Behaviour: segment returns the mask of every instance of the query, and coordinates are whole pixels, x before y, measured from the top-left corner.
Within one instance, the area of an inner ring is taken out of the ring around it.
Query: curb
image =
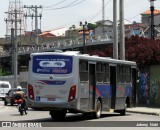
[[[149,112],[139,111],[130,110],[126,110],[127,112],[134,113],[146,114],[151,115],[155,115],[160,116],[160,113],[153,112]]]

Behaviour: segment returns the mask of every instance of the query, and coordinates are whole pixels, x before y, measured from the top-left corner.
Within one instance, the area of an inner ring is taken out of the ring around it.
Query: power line
[[[38,36],[39,32],[38,25],[38,17],[39,17],[41,21],[42,14],[38,14],[38,9],[42,9],[42,6],[32,6],[34,5],[30,6],[26,6],[26,5],[23,7],[29,10],[29,14],[26,13],[24,16],[25,17],[31,17],[32,18],[32,22],[33,22],[33,18],[35,18],[35,32],[34,30],[35,37],[36,45],[38,45]]]
[[[46,10],[55,10],[67,8],[75,6],[82,3],[83,2],[87,0],[82,0],[79,2],[78,2],[79,0],[76,0],[71,3],[62,7],[57,8],[45,9]],[[77,1],[78,3],[76,3]],[[74,3],[75,3],[75,4],[74,5]]]
[[[138,14],[134,16],[130,18],[128,19],[131,20],[139,16],[139,14]]]
[[[101,13],[102,9],[92,17],[89,21],[93,20],[95,17]],[[109,0],[105,5],[104,7],[105,7],[112,1],[110,0]]]
[[[66,1],[67,0],[64,0],[62,1],[50,6],[44,6],[44,8],[51,8],[62,3]]]

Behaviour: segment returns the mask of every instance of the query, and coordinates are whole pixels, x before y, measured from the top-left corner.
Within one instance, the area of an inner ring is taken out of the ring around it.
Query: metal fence
[[[83,37],[74,37],[76,38],[61,40],[50,42],[46,42],[40,45],[27,46],[23,47],[25,46],[19,47],[17,48],[18,54],[21,54],[22,55],[26,53],[31,53],[37,51],[41,51],[41,52],[53,49],[53,50],[56,49],[60,49],[64,47],[72,48],[73,47],[77,45],[83,44]],[[97,44],[101,42],[114,40],[108,37],[108,33],[101,33],[103,34],[96,35],[92,35],[86,36],[85,41],[86,44],[93,43],[93,44]],[[11,55],[12,50],[10,49],[11,50],[3,51],[1,54],[0,52],[0,57],[7,56]]]

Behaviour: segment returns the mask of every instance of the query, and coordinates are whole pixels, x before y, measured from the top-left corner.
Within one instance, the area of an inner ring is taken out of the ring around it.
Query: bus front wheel
[[[94,113],[94,117],[97,119],[101,117],[102,109],[102,105],[100,101],[98,100],[96,104],[95,112]]]
[[[66,115],[66,111],[64,110],[60,110],[62,111],[50,111],[51,118],[54,120],[63,120],[64,119]]]

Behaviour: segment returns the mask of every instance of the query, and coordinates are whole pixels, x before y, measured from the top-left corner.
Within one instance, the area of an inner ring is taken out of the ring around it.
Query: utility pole
[[[33,19],[34,16],[35,20],[35,29],[34,33],[35,37],[35,42],[38,48],[38,41],[39,43],[38,36],[39,32],[38,27],[38,18],[40,18],[41,20],[42,14],[38,14],[38,9],[42,9],[42,6],[35,6],[37,5],[33,6],[34,5],[30,6],[26,6],[26,5],[23,7],[29,9],[29,14],[26,13],[24,16],[27,17],[31,17]]]
[[[13,75],[14,73],[14,30],[15,32],[14,28],[11,28],[11,54],[12,64],[11,62],[12,66],[12,69],[11,67],[12,71],[11,69]]]
[[[17,20],[17,11],[15,8],[15,34],[14,41],[15,39],[14,46],[14,87],[17,87],[18,83],[17,80],[18,82],[17,76],[18,65],[17,61],[18,63],[17,49],[17,22],[21,22]]]
[[[125,34],[124,36],[125,33],[124,29],[125,31],[124,24],[124,0],[120,0],[120,60],[125,60]]]
[[[8,15],[6,20],[5,18],[6,24],[6,41],[7,39],[7,38],[11,38],[11,29],[15,27],[15,21],[14,23],[15,15],[15,10],[17,10],[17,20],[21,21],[17,23],[17,35],[20,35],[24,33],[24,19],[23,14],[24,16],[23,9],[23,4],[22,0],[9,0],[9,3],[8,12],[6,12]],[[9,41],[10,43],[10,40]]]
[[[151,29],[151,39],[154,40],[155,33],[154,26],[154,1],[156,0],[150,0],[150,4],[151,18],[151,24],[150,27],[151,25],[150,31]]]
[[[104,33],[104,27],[105,15],[105,2],[106,1],[102,0],[102,33]]]
[[[14,13],[14,19],[12,19],[12,23],[13,21],[15,26],[13,26],[15,27],[11,29],[11,36],[12,42],[11,40],[12,45],[13,59],[14,75],[14,86],[15,88],[18,84],[17,74],[18,72],[18,63],[17,48],[17,30],[18,30],[17,26],[18,22],[21,22],[20,18],[19,20],[17,16],[18,15],[18,11],[15,9],[13,15]],[[6,21],[10,21],[8,20],[6,19]]]
[[[84,27],[83,28],[82,32],[83,30],[83,54],[86,54],[87,52],[85,42],[86,41],[85,37],[85,33],[86,29],[85,28],[87,27],[88,23],[85,21],[84,25],[81,21],[80,24],[80,26]]]
[[[118,59],[118,34],[117,19],[117,0],[113,0],[113,57],[114,59]]]
[[[73,52],[74,41],[75,33],[76,29],[75,31],[76,26],[74,25],[72,25],[69,29],[69,33],[71,33],[72,45],[72,50]],[[70,34],[69,35],[70,37]]]
[[[14,8],[10,9],[9,8],[9,12],[7,12],[9,17],[7,18],[9,19],[5,19],[6,23],[10,23],[9,24],[11,28],[10,28],[11,32],[10,32],[12,36],[11,37],[12,41],[10,42],[14,44],[12,47],[13,56],[12,59],[13,57],[12,61],[13,59],[12,65],[14,68],[13,67],[14,73],[14,85],[12,86],[17,87],[18,83],[18,75],[17,77],[18,69],[18,63],[17,48],[17,37],[19,28],[18,27],[18,23],[21,23],[22,21],[21,17],[19,17],[20,14],[21,16],[23,12],[21,11],[17,5],[17,2],[19,6],[20,1],[16,0],[14,2],[14,5],[15,3]],[[9,29],[9,26],[7,26],[8,27]]]

